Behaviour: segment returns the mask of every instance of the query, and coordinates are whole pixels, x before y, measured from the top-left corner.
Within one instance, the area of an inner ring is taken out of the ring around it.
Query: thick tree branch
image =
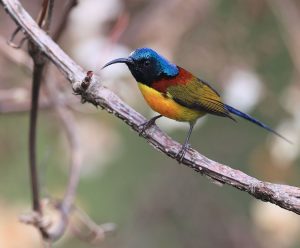
[[[138,126],[145,122],[145,118],[123,102],[115,94],[105,87],[101,86],[100,81],[93,77],[90,85],[86,90],[81,87],[81,82],[86,74],[83,69],[79,66],[57,46],[45,32],[41,30],[17,0],[0,0],[6,11],[16,23],[26,34],[57,67],[68,79],[72,84],[74,91],[81,95],[84,100],[101,107],[110,113],[112,113],[130,126],[133,130],[138,131]],[[246,192],[261,200],[273,203],[281,207],[294,212],[300,215],[300,189],[292,186],[263,182],[244,173],[209,159],[191,148],[186,154],[182,163],[198,172],[207,176],[220,183],[229,185]],[[155,126],[148,131],[147,140],[150,144],[170,157],[174,158],[181,147],[182,146],[166,135]]]

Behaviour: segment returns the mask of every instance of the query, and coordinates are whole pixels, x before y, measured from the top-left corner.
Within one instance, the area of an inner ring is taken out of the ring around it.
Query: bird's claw
[[[187,145],[183,145],[179,152],[176,154],[175,158],[177,159],[178,163],[182,163],[184,156],[186,152],[190,147],[190,144],[185,144]]]
[[[137,127],[142,130],[139,131],[139,136],[142,136],[145,131],[154,124],[155,124],[155,121],[160,118],[162,117],[162,115],[158,115],[154,117],[142,124]]]
[[[139,136],[141,136],[145,133],[147,129],[153,125],[154,123],[153,121],[149,120],[150,121],[145,121],[147,122],[143,123],[138,126],[139,132]]]

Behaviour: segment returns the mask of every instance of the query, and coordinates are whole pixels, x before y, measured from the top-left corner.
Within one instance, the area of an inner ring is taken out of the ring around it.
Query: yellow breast
[[[205,113],[195,110],[187,108],[177,103],[171,98],[167,96],[165,96],[161,93],[152,88],[146,85],[138,82],[138,86],[141,92],[149,106],[155,111],[166,117],[179,121],[190,122],[192,122],[196,120],[200,117],[204,115]]]

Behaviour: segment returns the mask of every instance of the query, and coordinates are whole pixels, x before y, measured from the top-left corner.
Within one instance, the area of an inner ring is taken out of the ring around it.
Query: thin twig
[[[7,40],[0,36],[0,53],[8,59],[14,63],[18,65],[22,65],[26,70],[31,72],[32,71],[31,60],[27,53],[24,51],[20,49],[18,50],[14,49],[17,47],[11,46],[11,43],[10,43],[8,48],[7,44]]]
[[[42,26],[43,30],[46,30],[44,31],[49,32],[50,27],[53,13],[54,4],[54,0],[44,0],[48,2],[47,14],[47,18],[46,16],[44,23],[44,26]]]
[[[62,17],[58,26],[52,38],[53,38],[53,40],[57,42],[60,37],[61,37],[62,33],[65,29],[67,25],[68,21],[69,15],[72,9],[78,4],[78,0],[69,0],[66,7],[65,8]]]
[[[20,42],[19,43],[19,44],[14,43],[14,40],[16,36],[21,30],[20,26],[19,28],[18,26],[12,34],[9,40],[7,41],[8,45],[16,49],[20,49],[24,43],[27,39],[26,37],[22,38]]]
[[[47,20],[48,22],[47,18],[46,18],[49,6],[49,2],[51,1],[48,0],[43,0],[42,7],[38,16],[37,21],[38,26],[42,28],[44,27],[44,24],[43,23]]]
[[[68,140],[70,144],[71,156],[69,168],[70,172],[66,191],[63,199],[58,207],[61,215],[59,222],[56,229],[51,231],[49,234],[51,240],[56,240],[60,238],[63,234],[67,226],[69,214],[73,205],[74,200],[80,176],[80,171],[82,163],[82,153],[80,147],[80,142],[77,130],[76,122],[73,115],[67,108],[65,102],[60,101],[59,95],[58,91],[52,81],[46,80],[46,86],[49,96],[57,114],[64,127]],[[48,78],[54,79],[54,76],[52,70],[48,70]]]
[[[68,56],[60,48],[44,31],[40,30],[34,21],[17,0],[0,0],[1,3],[17,25],[21,26],[31,39],[70,81],[74,90],[81,95],[84,100],[101,107],[110,113],[112,113],[130,126],[135,131],[139,132],[139,125],[145,122],[145,118],[126,104],[116,95],[108,89],[102,86],[97,78],[93,77],[92,82],[86,91],[81,86],[81,82],[86,74],[82,68],[78,65]],[[244,173],[209,159],[193,149],[189,149],[185,155],[183,161],[183,165],[190,167],[196,171],[207,176],[220,183],[229,185],[243,191],[247,192],[258,199],[270,202],[300,215],[300,189],[296,187],[286,185],[276,184],[261,181]],[[178,142],[174,141],[154,125],[149,131],[146,139],[152,146],[174,159],[181,146]]]
[[[43,65],[36,65],[35,63],[33,74],[32,91],[31,102],[30,117],[29,140],[29,162],[30,166],[31,186],[33,202],[33,210],[41,214],[41,209],[39,201],[40,200],[39,189],[38,175],[36,165],[36,126],[38,110],[39,91],[42,78],[43,69]]]

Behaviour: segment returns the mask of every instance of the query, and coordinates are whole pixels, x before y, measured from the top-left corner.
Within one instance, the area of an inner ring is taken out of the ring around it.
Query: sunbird
[[[137,82],[140,90],[145,100],[152,109],[160,114],[143,123],[140,128],[140,134],[144,133],[150,126],[154,124],[157,119],[164,116],[177,121],[189,123],[189,130],[184,143],[176,156],[180,164],[189,146],[189,140],[194,126],[198,119],[208,113],[218,116],[230,118],[231,120],[236,121],[233,115],[241,117],[269,131],[290,143],[291,142],[268,126],[260,121],[249,115],[240,111],[237,109],[224,103],[223,102],[218,92],[214,89],[205,81],[195,76],[186,70],[172,63],[152,49],[148,48],[138,48],[130,54],[128,58],[120,58],[112,60],[103,66],[102,69],[110,65],[118,63],[123,63],[127,65],[131,73]]]

